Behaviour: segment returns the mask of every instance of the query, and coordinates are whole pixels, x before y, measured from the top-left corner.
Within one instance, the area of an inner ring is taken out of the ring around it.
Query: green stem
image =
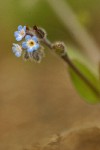
[[[66,53],[64,53],[66,54],[60,57],[63,59],[66,63],[67,61],[67,63],[74,72],[83,80],[86,84],[97,96],[98,97],[100,98],[100,91],[87,79],[80,71],[73,63],[70,59]],[[44,39],[42,40],[44,44],[48,46],[52,51],[53,49],[53,47],[51,42],[47,39]]]
[[[82,74],[79,70],[72,62],[67,55],[66,55],[62,56],[62,57],[65,62],[67,62],[67,63],[74,72],[84,81],[87,85],[97,96],[98,97],[100,98],[100,93],[96,87]]]
[[[99,90],[85,77],[80,71],[73,63],[68,56],[67,53],[63,53],[65,54],[60,57],[63,59],[66,63],[67,61],[67,63],[74,72],[81,78],[92,91],[96,94],[99,99],[100,97],[100,90]],[[41,40],[46,46],[52,50],[54,49],[53,45],[48,39],[44,37],[40,36],[41,37],[42,37]],[[27,30],[27,34],[33,36],[34,34],[34,31],[30,30],[32,31]],[[35,31],[36,32],[40,35],[41,35],[40,29],[36,28],[38,29]]]

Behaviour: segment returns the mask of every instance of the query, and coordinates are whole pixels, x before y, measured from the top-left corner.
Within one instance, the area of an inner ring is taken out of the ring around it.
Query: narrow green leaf
[[[100,97],[96,95],[94,91],[78,76],[70,67],[68,67],[70,75],[71,78],[74,85],[76,89],[79,93],[81,97],[83,97],[84,100],[89,103],[94,104],[100,102]],[[74,65],[75,65],[86,78],[98,89],[99,92],[100,89],[100,82],[98,78],[83,64],[77,60],[73,60]]]

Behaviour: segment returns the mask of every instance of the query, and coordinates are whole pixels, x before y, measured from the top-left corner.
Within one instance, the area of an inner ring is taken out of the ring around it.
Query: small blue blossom
[[[20,45],[13,43],[13,45],[12,50],[16,57],[20,57],[22,53],[22,49]]]
[[[14,35],[17,41],[21,41],[23,38],[24,36],[25,38],[26,32],[26,26],[22,27],[20,24],[18,27],[18,31],[14,32]]]
[[[24,42],[22,43],[22,47],[25,49],[27,49],[27,52],[32,52],[37,50],[40,46],[38,43],[38,38],[36,36],[32,36],[32,37],[29,35],[28,34],[25,38],[26,42]]]
[[[14,43],[13,42],[12,50],[16,57],[21,57],[19,56],[23,55],[24,60],[34,60],[36,62],[41,62],[42,58],[44,57],[44,53],[43,48],[40,43],[39,40],[40,37],[36,33],[34,30],[34,29],[19,25],[18,27],[18,31],[14,32],[14,35],[16,39],[18,42],[21,41],[20,44]],[[39,31],[40,33],[40,30]]]

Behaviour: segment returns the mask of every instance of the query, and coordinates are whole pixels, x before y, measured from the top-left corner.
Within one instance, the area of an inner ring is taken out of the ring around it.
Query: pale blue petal
[[[20,36],[16,37],[17,42],[18,41],[21,41],[23,39],[21,38],[23,37]]]
[[[35,36],[33,36],[32,39],[33,40],[36,42],[38,42],[38,38]]]
[[[30,47],[32,48],[28,48],[27,51],[28,52],[33,52],[34,51],[34,47]]]
[[[14,54],[17,50],[15,49],[17,48],[13,46],[12,49],[12,50]]]
[[[19,56],[20,58],[21,54],[20,52],[16,52],[15,54],[18,58]]]
[[[16,38],[19,34],[19,32],[17,30],[15,33],[14,31],[14,35]]]
[[[23,27],[24,31],[26,31],[26,26]]]
[[[18,31],[22,30],[23,27],[20,25],[18,27]]]
[[[23,41],[22,46],[25,50],[27,48],[27,44],[28,43],[24,42]]]
[[[34,47],[35,47],[35,51],[36,50],[41,46],[37,43]]]
[[[26,35],[25,38],[26,40],[30,40],[31,38],[31,36],[30,35]]]

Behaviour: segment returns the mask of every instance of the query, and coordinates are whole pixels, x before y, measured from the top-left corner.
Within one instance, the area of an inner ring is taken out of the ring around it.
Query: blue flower
[[[21,41],[26,34],[26,26],[22,27],[20,24],[18,27],[18,31],[14,32],[14,35],[17,41]]]
[[[22,53],[22,47],[20,45],[13,43],[12,52],[13,50],[13,53],[17,56],[15,57],[20,57]]]
[[[32,36],[32,37],[29,35],[28,34],[25,38],[26,40],[27,41],[22,43],[22,47],[25,49],[27,49],[27,52],[32,52],[38,49],[40,46],[38,43],[38,38],[36,36]]]

